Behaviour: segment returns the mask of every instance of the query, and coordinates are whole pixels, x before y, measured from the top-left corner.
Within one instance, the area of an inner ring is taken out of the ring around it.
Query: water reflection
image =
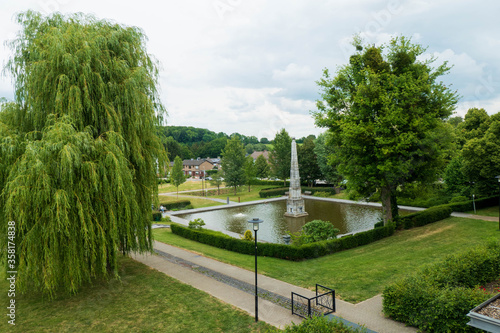
[[[381,216],[381,209],[377,207],[339,203],[315,200],[305,200],[305,206],[306,210],[310,215],[298,218],[284,217],[284,213],[286,210],[286,201],[276,201],[246,206],[223,209],[193,214],[178,215],[188,220],[192,220],[196,218],[202,218],[206,224],[208,228],[216,230],[226,230],[242,234],[251,227],[247,221],[255,216],[265,221],[260,226],[258,234],[258,238],[269,242],[282,243],[282,236],[288,233],[298,232],[305,223],[317,219],[331,222],[341,233],[345,233],[372,228]]]

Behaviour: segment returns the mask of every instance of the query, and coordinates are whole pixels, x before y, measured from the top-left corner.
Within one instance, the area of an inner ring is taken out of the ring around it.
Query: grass
[[[202,182],[199,180],[189,180],[191,181],[187,181],[179,186],[179,192],[182,191],[198,190],[202,191]],[[159,193],[172,192],[177,192],[177,188],[174,185],[170,184],[162,184],[158,186]],[[217,187],[213,186],[210,185],[210,182],[207,182],[203,181],[204,186],[208,186],[209,189],[217,189]]]
[[[497,217],[499,216],[499,207],[497,206],[492,206],[494,207],[490,207],[476,210],[476,215],[484,216]],[[474,211],[469,211],[466,213],[473,214],[474,214]]]
[[[225,205],[222,203],[206,199],[204,199],[188,196],[179,196],[179,198],[176,197],[178,196],[173,196],[159,195],[159,202],[162,203],[166,203],[175,202],[181,200],[188,200],[190,201],[193,208],[198,208]]]
[[[497,223],[484,221],[453,217],[426,226],[405,231],[399,231],[393,236],[368,245],[319,258],[298,262],[294,262],[273,258],[259,257],[259,273],[299,286],[312,289],[318,283],[335,289],[338,296],[349,302],[360,302],[381,293],[385,286],[401,277],[414,272],[416,268],[436,261],[451,253],[459,251],[484,242],[491,237],[500,238],[500,234]],[[168,230],[154,230],[155,239],[170,244],[197,252],[209,257],[253,271],[255,257],[227,251],[192,241],[173,234]]]
[[[123,257],[120,261],[120,280],[113,280],[106,282],[99,282],[92,286],[85,287],[75,296],[60,296],[51,302],[39,295],[27,296],[16,295],[16,326],[7,323],[6,309],[8,285],[4,275],[0,279],[1,301],[3,313],[0,323],[0,332],[201,332],[265,332],[272,327],[263,322],[255,323],[254,318],[240,310],[226,304],[207,294],[180,282],[129,258]]]
[[[239,187],[236,195],[234,195],[234,189],[231,193],[223,195],[215,196],[213,198],[225,199],[229,196],[230,201],[238,202],[238,197],[241,202],[245,202],[259,200],[263,199],[259,195],[260,190],[266,188],[273,187],[268,185],[252,185],[250,193],[248,190],[248,186],[243,186]]]

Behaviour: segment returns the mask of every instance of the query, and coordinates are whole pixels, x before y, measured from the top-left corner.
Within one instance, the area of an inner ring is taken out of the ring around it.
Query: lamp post
[[[250,223],[253,225],[253,229],[255,233],[255,285],[255,321],[258,322],[258,298],[257,277],[257,232],[259,228],[259,224],[263,222],[264,221],[257,218],[253,218],[252,220],[248,220],[248,223]]]
[[[500,175],[495,177],[497,180],[498,178],[499,186],[499,231],[500,229]]]

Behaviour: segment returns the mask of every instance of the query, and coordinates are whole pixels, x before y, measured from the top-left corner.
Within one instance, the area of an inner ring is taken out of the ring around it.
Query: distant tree
[[[464,121],[459,124],[457,128],[462,129],[466,140],[470,140],[474,138],[478,138],[483,137],[485,133],[488,129],[490,124],[490,117],[484,109],[470,108],[464,117]]]
[[[286,181],[290,175],[291,153],[291,144],[292,140],[288,133],[284,128],[281,131],[277,133],[274,139],[274,146],[270,153],[269,158],[271,165],[271,170],[274,175],[278,178],[284,180],[284,186],[286,186]]]
[[[14,53],[5,70],[11,74],[15,83],[15,101],[0,106],[0,246],[0,253],[7,253],[7,221],[15,221],[16,263],[16,287],[18,291],[40,291],[53,295],[58,289],[75,293],[80,286],[95,279],[118,275],[118,249],[125,253],[152,251],[151,216],[152,199],[157,198],[157,170],[163,168],[167,156],[157,135],[157,128],[165,114],[157,91],[158,77],[158,64],[146,51],[146,36],[137,27],[127,27],[81,14],[65,16],[57,13],[46,17],[31,11],[17,15],[17,21],[21,26],[21,31],[10,45]]]
[[[246,144],[245,146],[245,150],[247,154],[252,154],[254,151],[254,145],[252,144]]]
[[[245,162],[245,151],[242,143],[238,135],[234,135],[227,143],[222,153],[222,159],[221,163],[222,169],[224,173],[224,181],[228,187],[234,187],[234,194],[236,195],[237,191],[237,187],[245,183],[245,172],[244,168]]]
[[[270,143],[268,139],[264,137],[262,139],[261,137],[260,143],[265,144],[269,144]]]
[[[245,182],[247,186],[248,184],[248,192],[252,191],[251,190],[251,186],[254,182],[256,177],[256,167],[253,159],[251,156],[247,156],[245,160],[244,170],[245,176]]]
[[[224,180],[224,174],[222,170],[217,170],[217,172],[212,175],[212,180],[209,181],[211,185],[216,186],[217,186],[218,191],[218,195],[220,195],[220,186],[223,184]]]
[[[490,118],[488,121],[482,121],[483,122],[470,131],[474,133],[472,139],[468,140],[464,146],[462,151],[463,165],[462,170],[468,181],[475,183],[474,187],[478,194],[484,196],[489,195],[498,194],[498,182],[494,177],[500,174],[500,112]],[[490,125],[485,129],[484,125],[486,122]]]
[[[328,140],[329,132],[324,132],[318,136],[318,137],[315,141],[315,146],[314,151],[316,155],[317,159],[318,166],[320,169],[322,176],[321,178],[325,180],[329,183],[335,186],[339,186],[343,179],[342,175],[338,171],[333,161],[334,159],[334,148],[330,145],[325,144]]]
[[[457,93],[452,91],[437,79],[449,71],[449,67],[445,64],[435,67],[431,66],[433,59],[425,61],[420,59],[425,50],[421,45],[411,43],[406,37],[396,37],[385,47],[363,46],[358,37],[354,41],[357,52],[351,56],[348,64],[338,69],[336,76],[332,78],[327,69],[318,84],[322,90],[322,99],[317,102],[318,111],[314,114],[317,126],[328,127],[331,133],[329,144],[333,145],[335,150],[335,160],[341,173],[348,179],[350,187],[367,196],[378,191],[381,197],[384,222],[390,221],[397,212],[396,193],[397,187],[406,183],[415,181],[432,182],[436,180],[443,163],[441,141],[436,141],[431,134],[452,112],[457,102]]]
[[[463,122],[463,118],[459,116],[454,116],[456,117],[451,117],[446,121],[455,128],[457,128],[459,124],[461,124]]]
[[[178,197],[178,190],[179,186],[185,182],[186,182],[186,178],[185,174],[183,170],[183,161],[179,156],[175,156],[174,163],[171,172],[171,177],[170,177],[172,185],[176,186],[177,190],[177,199]]]
[[[264,156],[265,155],[259,155],[255,161],[256,175],[259,178],[267,178],[269,174],[270,167],[268,162]]]
[[[308,186],[312,187],[315,180],[321,178],[322,175],[317,161],[317,157],[314,151],[315,145],[313,139],[308,137],[304,141],[302,145],[297,147],[298,160],[300,177],[307,182]]]

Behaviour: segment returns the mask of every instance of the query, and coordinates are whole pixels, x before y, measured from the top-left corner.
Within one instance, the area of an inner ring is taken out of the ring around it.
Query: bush
[[[305,243],[310,243],[325,240],[331,239],[335,239],[340,230],[334,227],[331,223],[327,221],[318,220],[314,220],[305,224],[302,228],[303,233],[306,239]]]
[[[292,324],[285,327],[283,331],[273,328],[271,332],[298,333],[361,333],[366,332],[366,329],[362,327],[360,328],[353,328],[348,326],[335,318],[331,320],[324,316],[315,316],[315,317],[304,319],[300,324],[296,324],[292,322]]]
[[[451,207],[448,205],[442,205],[429,208],[423,211],[399,217],[397,226],[400,228],[409,229],[416,227],[423,226],[449,217],[452,211]]]
[[[252,241],[254,240],[252,232],[253,231],[247,230],[244,233],[242,240],[243,239],[248,241]]]
[[[162,217],[162,214],[159,212],[156,212],[152,213],[152,220],[155,221],[161,221]]]
[[[453,203],[464,202],[468,201],[468,198],[464,196],[454,196],[456,197],[452,197],[450,201],[449,202],[449,203]]]
[[[475,330],[467,325],[468,319],[465,315],[472,309],[487,299],[491,296],[480,290],[477,286],[493,280],[500,275],[500,243],[496,240],[495,243],[488,246],[477,247],[461,253],[449,256],[440,262],[421,269],[415,275],[401,279],[395,283],[386,287],[383,293],[383,303],[384,313],[394,319],[428,332],[470,332]]]
[[[188,200],[179,200],[179,201],[164,203],[160,203],[160,205],[165,206],[163,207],[167,210],[171,210],[175,209],[184,208],[192,203]]]
[[[200,218],[198,218],[188,222],[188,228],[193,229],[202,229],[202,228],[205,224],[203,220]]]

